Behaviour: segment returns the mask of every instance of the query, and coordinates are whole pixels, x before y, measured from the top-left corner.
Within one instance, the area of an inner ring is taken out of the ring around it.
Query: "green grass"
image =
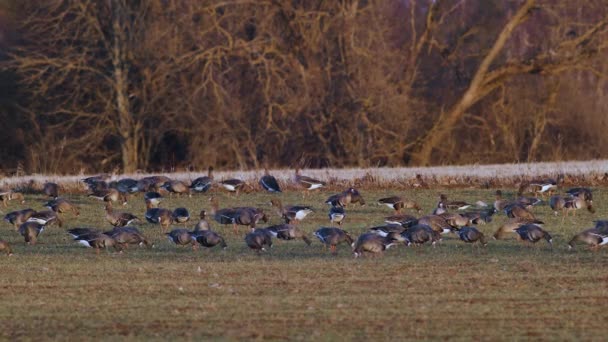
[[[535,213],[546,222],[545,228],[555,236],[552,251],[543,241],[531,249],[513,240],[491,241],[481,252],[448,235],[438,247],[389,249],[383,257],[353,259],[348,246],[340,244],[338,256],[331,256],[315,238],[309,248],[302,241],[278,242],[269,253],[258,257],[244,245],[243,236],[234,236],[230,227],[223,227],[210,220],[213,227],[227,238],[228,249],[193,250],[172,245],[161,235],[159,226],[141,224],[141,231],[157,244],[154,249],[130,248],[122,254],[111,251],[98,254],[71,241],[64,230],[77,226],[107,227],[102,203],[79,195],[67,196],[81,205],[81,216],[76,219],[67,214],[64,228],[52,227],[42,233],[37,246],[25,246],[21,237],[5,222],[0,236],[12,243],[16,254],[11,257],[0,256],[0,339],[7,339],[157,339],[198,339],[233,340],[240,339],[365,340],[431,339],[484,340],[557,339],[562,340],[602,340],[607,331],[608,276],[606,251],[592,252],[583,247],[568,252],[566,242],[574,233],[591,226],[594,219],[608,217],[605,204],[608,191],[597,188],[594,194],[596,214],[580,211],[575,218],[555,217],[546,205],[535,208]],[[363,190],[368,206],[349,206],[344,228],[357,236],[369,226],[380,224],[391,211],[374,203],[376,199],[398,192]],[[318,210],[300,225],[307,233],[329,224],[324,199],[332,193],[320,191],[305,199],[295,191],[279,195],[285,204],[310,204]],[[260,193],[231,197],[218,193],[221,206],[255,205],[269,209],[270,194]],[[162,207],[186,206],[194,217],[202,209],[209,209],[208,195],[167,199]],[[444,190],[453,199],[493,201],[493,190]],[[441,189],[400,192],[419,201],[427,213],[432,210]],[[127,210],[143,217],[143,200],[140,196],[130,200]],[[502,213],[492,223],[478,228],[490,236],[506,218]],[[28,197],[27,206],[40,210],[44,197]],[[279,223],[278,217],[271,211],[271,223]],[[7,211],[18,209],[12,202]]]

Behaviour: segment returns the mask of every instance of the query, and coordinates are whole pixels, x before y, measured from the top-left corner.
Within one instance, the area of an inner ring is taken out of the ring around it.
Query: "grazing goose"
[[[282,192],[278,183],[275,177],[269,174],[268,168],[267,170],[265,167],[265,171],[264,175],[260,178],[259,183],[262,188],[267,191],[272,193],[273,192],[278,192],[278,193]]]
[[[493,238],[496,240],[502,239],[506,234],[515,232],[515,228],[516,229],[523,225],[530,224],[542,225],[545,222],[538,220],[531,220],[519,218],[511,218],[504,223],[504,224],[499,227],[497,231],[493,234]]]
[[[454,228],[459,228],[467,225],[470,224],[470,220],[467,216],[456,213],[447,213],[447,212],[436,216],[440,216],[443,217],[450,226]]]
[[[386,224],[388,225],[384,225],[372,227],[369,228],[370,231],[376,234],[384,237],[388,236],[393,233],[401,234],[403,232],[408,229],[399,224]]]
[[[528,242],[535,243],[544,238],[548,243],[548,244],[552,246],[552,238],[550,234],[542,229],[541,227],[535,224],[525,224],[514,230],[518,235],[519,240]]]
[[[209,248],[219,245],[224,249],[226,249],[227,245],[224,239],[221,235],[216,232],[211,230],[209,225],[205,219],[206,213],[203,209],[200,213],[200,220],[195,227],[192,235],[198,244],[204,247]]]
[[[586,201],[592,201],[593,199],[592,190],[588,188],[584,187],[575,187],[577,188],[572,188],[565,192],[569,195],[573,197],[581,197]]]
[[[429,189],[429,185],[427,183],[423,178],[421,174],[416,174],[415,179],[412,184],[413,188]]]
[[[8,206],[8,201],[12,201],[15,200],[19,202],[20,204],[24,204],[25,200],[23,194],[19,192],[14,192],[11,190],[0,193],[0,197],[3,203],[3,206],[6,207]]]
[[[287,224],[292,222],[296,223],[303,220],[307,215],[313,212],[312,208],[308,206],[283,206],[279,199],[271,199],[271,205],[276,209],[278,214],[284,219]]]
[[[110,189],[104,189],[92,192],[92,193],[87,196],[90,197],[107,202],[114,202],[121,201],[123,206],[124,205],[128,204],[127,203],[123,194],[122,194],[117,190],[113,188],[108,188]]]
[[[305,234],[296,226],[288,224],[279,224],[281,225],[276,225],[265,228],[272,236],[282,240],[287,240],[302,239],[306,244],[310,246],[311,242]]]
[[[359,191],[352,187],[339,194],[332,195],[324,202],[334,207],[345,207],[352,203],[358,203],[362,206],[364,206],[365,202]]]
[[[404,228],[408,228],[418,223],[418,219],[414,216],[406,214],[400,214],[396,215],[386,216],[384,222],[390,224],[397,224],[403,226]]]
[[[54,211],[47,210],[43,211],[38,211],[34,213],[28,218],[26,222],[35,222],[45,226],[51,224],[57,223],[59,227],[63,227],[63,223],[59,216]]]
[[[521,196],[515,201],[516,203],[524,206],[525,208],[530,209],[534,206],[538,205],[538,204],[542,203],[542,200],[538,198],[534,197],[525,197]]]
[[[213,167],[210,166],[208,169],[208,175],[206,176],[199,177],[192,181],[191,186],[190,184],[190,189],[196,192],[203,193],[207,192],[211,187],[213,182]]]
[[[532,220],[536,219],[534,214],[521,205],[516,203],[506,206],[504,210],[506,214],[509,218],[518,218]]]
[[[30,208],[26,209],[25,209],[8,213],[4,216],[4,220],[12,224],[15,228],[16,230],[23,223],[27,221],[36,211]]]
[[[341,229],[332,227],[322,227],[314,232],[314,234],[326,247],[328,244],[333,255],[337,254],[337,245],[344,242],[350,245],[354,241],[352,237],[345,231]]]
[[[460,214],[468,218],[470,223],[475,225],[479,224],[483,224],[490,223],[492,220],[492,216],[497,212],[495,208],[492,208],[494,207],[485,210],[475,211],[471,211]]]
[[[415,209],[419,214],[422,210],[421,207],[415,201],[407,199],[403,199],[402,197],[396,196],[392,196],[390,197],[378,199],[379,204],[385,205],[392,209],[396,210],[396,213],[400,213],[402,209],[406,208],[407,209]]]
[[[408,246],[412,245],[417,246],[421,245],[427,242],[431,242],[432,246],[435,246],[436,242],[441,241],[441,237],[440,233],[436,231],[429,226],[424,224],[418,224],[404,231],[401,235],[405,241],[405,244]]]
[[[395,244],[396,240],[388,236],[384,237],[374,233],[365,233],[360,235],[356,241],[353,245],[353,254],[356,258],[365,254],[374,255],[378,255]]]
[[[480,232],[477,228],[468,226],[466,227],[462,227],[457,233],[460,239],[461,240],[467,243],[477,244],[481,244],[483,246],[487,245],[484,234]]]
[[[108,187],[114,188],[123,194],[134,194],[138,192],[139,192],[138,181],[134,179],[130,178],[124,178],[115,182],[111,182]]]
[[[595,213],[595,209],[593,206],[593,200],[585,200],[584,194],[580,194],[579,196],[575,196],[566,200],[564,207],[566,212],[566,216],[572,211],[574,217],[576,214],[576,210],[580,209],[585,208],[591,213]]]
[[[322,181],[306,176],[301,175],[299,169],[295,169],[295,182],[300,186],[309,191],[312,190],[318,189],[323,187],[326,186],[326,183]]]
[[[239,191],[244,191],[249,192],[249,186],[243,181],[239,179],[233,179],[235,178],[231,179],[224,180],[219,183],[224,189],[237,195],[241,192]]]
[[[260,251],[267,251],[266,246],[271,249],[272,245],[272,234],[268,230],[264,229],[256,229],[249,233],[245,237],[245,241],[248,247],[254,250],[259,255]]]
[[[167,181],[160,187],[168,192],[169,192],[170,196],[172,195],[170,194],[177,194],[178,198],[181,194],[187,194],[190,198],[191,196],[190,189],[184,182],[177,180],[173,180],[171,181]]]
[[[57,198],[47,202],[44,206],[49,209],[59,214],[63,214],[69,211],[75,216],[73,217],[79,217],[79,208],[67,200],[62,198]]]
[[[112,207],[111,202],[108,202],[105,207],[106,214],[105,217],[110,224],[115,227],[124,227],[136,222],[140,222],[138,217],[130,213],[122,212],[118,211],[114,211]]]
[[[533,180],[529,182],[522,182],[519,188],[518,193],[519,197],[525,193],[531,193],[535,196],[541,195],[544,199],[544,194],[547,193],[552,194],[558,188],[558,184],[563,180],[564,176],[560,174],[557,179],[550,178]]]
[[[167,182],[169,182],[172,180],[168,177],[164,176],[150,176],[142,178],[138,182],[137,187],[140,192],[152,192],[150,191],[158,192],[161,188],[161,186]]]
[[[210,198],[212,209],[211,213],[213,216],[215,221],[223,225],[232,224],[234,234],[238,234],[238,229],[237,225],[243,225],[248,226],[253,230],[256,226],[257,222],[261,220],[265,222],[268,220],[265,214],[261,209],[249,207],[229,208],[219,209],[219,204],[217,198],[213,197]]]
[[[13,253],[9,243],[7,241],[3,240],[0,239],[0,252],[2,252],[6,253],[7,256],[9,256],[13,255]]]
[[[424,225],[429,227],[440,234],[446,234],[451,232],[455,227],[451,225],[444,217],[437,215],[428,215],[422,217],[418,219],[418,225]]]
[[[181,246],[192,245],[192,249],[196,249],[196,240],[192,232],[186,229],[174,229],[166,234],[169,240],[176,245]]]
[[[25,241],[28,245],[36,245],[38,235],[43,231],[44,231],[45,225],[35,222],[25,222],[19,226],[18,232],[24,237]]]
[[[210,230],[211,228],[207,220],[206,219],[206,212],[205,210],[201,210],[201,211],[199,214],[199,220],[195,226],[194,230]]]
[[[566,198],[563,197],[559,195],[555,195],[550,197],[549,204],[555,215],[557,216],[559,211],[561,211],[565,215],[566,213],[565,208],[566,202]]]
[[[153,208],[159,207],[158,206],[162,201],[162,196],[160,193],[156,192],[147,192],[144,194],[144,198],[146,205],[147,210],[148,209]]]
[[[112,177],[109,174],[105,173],[104,174],[100,174],[95,176],[92,176],[82,179],[82,183],[83,182],[89,186],[96,183],[109,181],[108,180]]]
[[[173,214],[171,210],[163,208],[150,208],[145,212],[145,217],[148,222],[156,224],[160,224],[162,233],[166,231],[171,223],[173,223]]]
[[[115,227],[113,230],[103,233],[113,238],[116,242],[122,248],[126,248],[130,245],[134,245],[145,246],[153,249],[154,245],[148,241],[145,237],[137,228],[133,227]]]
[[[173,221],[179,223],[183,223],[184,225],[190,220],[190,216],[188,211],[185,207],[180,207],[173,210]]]
[[[503,198],[503,195],[501,190],[496,190],[496,198],[494,202],[494,207],[496,210],[497,211],[502,211],[510,202],[510,201]]]
[[[447,210],[452,209],[463,210],[467,209],[473,205],[463,201],[449,201],[446,194],[440,194],[440,200],[438,203],[437,207],[440,208]]]
[[[342,207],[336,207],[334,206],[330,208],[328,216],[331,223],[337,223],[339,227],[340,226],[341,226],[344,219],[346,217],[346,213],[344,208]]]
[[[58,186],[56,183],[50,182],[45,182],[43,186],[43,192],[45,195],[54,199],[57,199],[58,197]]]
[[[108,235],[96,230],[87,228],[76,228],[68,230],[68,233],[80,244],[86,247],[94,248],[97,254],[99,254],[101,248],[106,249],[112,247],[117,251],[122,252],[122,247],[117,243],[115,239]]]
[[[574,248],[576,242],[581,242],[587,244],[593,250],[597,250],[601,246],[608,244],[608,235],[597,228],[591,228],[577,234],[568,242],[568,248],[570,249]]]

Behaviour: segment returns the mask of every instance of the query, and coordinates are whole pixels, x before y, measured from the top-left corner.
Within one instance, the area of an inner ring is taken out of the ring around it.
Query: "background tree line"
[[[118,168],[126,171],[215,166],[219,168],[357,166],[483,163],[600,158],[608,155],[608,102],[606,98],[608,67],[608,8],[603,0],[589,0],[581,3],[565,0],[480,1],[384,0],[101,0],[3,0],[0,21],[2,61],[0,111],[3,133],[0,137],[0,160],[6,173],[20,166],[30,172],[93,172]]]

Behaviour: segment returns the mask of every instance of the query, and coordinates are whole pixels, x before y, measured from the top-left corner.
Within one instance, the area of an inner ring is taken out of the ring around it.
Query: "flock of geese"
[[[474,226],[490,222],[495,214],[503,212],[508,218],[491,237],[498,240],[513,234],[521,241],[531,244],[544,240],[552,247],[552,235],[542,227],[543,222],[534,215],[533,208],[547,196],[549,205],[556,215],[561,214],[564,218],[582,208],[594,213],[592,190],[580,187],[570,189],[562,195],[557,195],[559,178],[526,182],[520,186],[517,199],[504,199],[500,190],[495,191],[496,199],[491,205],[480,201],[473,204],[462,201],[453,201],[441,193],[436,207],[430,215],[415,216],[404,211],[421,214],[423,208],[414,200],[395,195],[379,199],[378,203],[394,210],[393,214],[384,218],[384,224],[369,228],[367,232],[355,238],[341,227],[346,218],[346,208],[355,204],[366,205],[360,191],[352,187],[329,197],[325,202],[329,207],[328,216],[331,226],[319,228],[312,234],[334,254],[341,243],[350,245],[354,256],[379,255],[393,245],[419,246],[427,243],[434,246],[446,234],[455,234],[462,242],[485,247],[488,238]],[[134,224],[143,222],[134,214],[113,209],[113,203],[126,204],[130,197],[142,192],[146,208],[144,217],[147,222],[158,224],[171,242],[179,246],[227,248],[224,237],[210,228],[208,217],[222,225],[231,225],[235,235],[239,235],[239,225],[250,228],[244,238],[246,245],[258,254],[272,247],[273,239],[290,240],[300,239],[310,246],[311,240],[298,224],[314,211],[311,207],[300,205],[285,205],[277,198],[271,199],[271,206],[285,223],[261,228],[256,226],[261,222],[268,223],[268,214],[260,207],[240,207],[220,208],[217,197],[210,197],[211,212],[201,211],[193,230],[185,228],[191,217],[186,208],[169,209],[160,207],[164,196],[190,196],[194,193],[206,193],[215,184],[232,193],[251,192],[255,188],[242,180],[230,179],[214,182],[213,168],[209,168],[207,176],[199,177],[189,184],[163,176],[151,176],[138,179],[126,178],[109,182],[109,175],[89,177],[82,180],[89,188],[89,197],[105,202],[105,218],[113,228],[106,231],[94,228],[78,227],[66,230],[74,241],[96,250],[113,248],[121,252],[130,245],[154,246]],[[68,200],[59,196],[59,185],[47,181],[43,188],[43,193],[51,198],[45,205],[48,210],[38,211],[28,208],[10,212],[4,217],[24,239],[26,244],[36,244],[39,235],[49,225],[54,224],[62,227],[67,215],[80,216],[79,208]],[[578,243],[588,244],[593,251],[608,243],[608,220],[597,220],[594,226],[577,234],[567,243],[570,249]],[[304,197],[310,191],[326,186],[325,182],[303,175],[296,169],[294,180],[304,191]],[[266,171],[259,181],[260,187],[267,192],[278,194],[282,191],[276,179]],[[23,194],[9,190],[0,193],[4,207],[10,201],[25,203]],[[12,255],[12,249],[7,241],[0,239],[0,252]],[[184,224],[184,228],[168,229],[173,224]],[[525,197],[528,193],[535,197]]]

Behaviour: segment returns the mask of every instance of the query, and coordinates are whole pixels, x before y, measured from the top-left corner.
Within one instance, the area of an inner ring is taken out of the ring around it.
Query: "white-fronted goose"
[[[196,192],[203,193],[207,192],[211,187],[213,182],[213,167],[210,166],[208,169],[208,175],[206,176],[199,177],[192,181],[191,186],[190,184],[190,189]]]
[[[145,212],[145,217],[148,222],[156,224],[160,224],[162,233],[166,231],[171,223],[173,223],[173,218],[172,211],[168,209],[164,208],[150,208]]]
[[[206,219],[206,212],[205,210],[201,210],[199,214],[199,220],[195,226],[194,229],[197,230],[210,230],[211,228],[207,220]]]
[[[139,192],[138,181],[134,179],[130,178],[123,178],[115,182],[111,182],[108,187],[114,188],[123,194],[133,194]]]
[[[579,196],[575,196],[570,198],[566,200],[564,207],[566,211],[566,217],[569,212],[573,212],[573,216],[577,215],[576,214],[576,210],[580,209],[585,208],[591,213],[595,213],[595,209],[593,206],[593,200],[585,200],[585,194],[581,193]]]
[[[27,221],[36,211],[30,208],[26,208],[28,209],[25,209],[8,213],[4,216],[4,220],[12,224],[15,228],[16,230],[23,223]]]
[[[58,214],[53,211],[49,210],[43,211],[38,211],[34,213],[28,218],[26,222],[35,222],[45,226],[48,225],[57,223],[59,227],[63,227],[63,223]]]
[[[345,231],[341,229],[332,227],[322,227],[315,231],[314,234],[325,246],[329,246],[332,254],[337,254],[337,245],[344,242],[350,245],[354,242],[353,238]]]
[[[292,222],[296,223],[303,220],[306,216],[313,212],[312,208],[308,206],[301,206],[297,205],[291,206],[283,206],[279,199],[271,199],[271,205],[276,209],[278,214],[284,219],[287,224]]]
[[[592,189],[585,187],[574,187],[576,188],[572,188],[565,192],[569,195],[573,197],[581,197],[585,200],[588,201],[592,201],[593,199]]]
[[[296,168],[295,173],[295,182],[301,187],[308,191],[318,189],[323,187],[327,184],[326,183],[322,181],[306,176],[300,174],[300,170]]]
[[[194,237],[192,232],[186,229],[174,229],[166,234],[169,240],[176,245],[181,246],[192,245],[192,249],[196,249],[195,245],[196,241],[195,237]]]
[[[34,222],[26,222],[21,224],[18,230],[19,233],[24,237],[25,241],[28,245],[33,245],[37,243],[37,238],[42,231],[44,231],[45,225]]]
[[[264,229],[256,229],[248,233],[245,237],[245,241],[248,247],[254,250],[258,255],[262,251],[267,251],[266,247],[272,248],[272,234],[268,230]]]
[[[365,254],[374,255],[379,255],[397,242],[389,236],[384,237],[371,232],[360,235],[353,245],[353,254],[356,258]]]
[[[67,200],[62,198],[57,198],[47,202],[44,206],[49,209],[59,214],[63,214],[67,212],[71,212],[75,217],[79,217],[79,208]]]
[[[543,221],[537,220],[531,220],[519,218],[510,218],[502,225],[501,225],[493,235],[493,238],[497,240],[502,239],[506,234],[515,232],[515,230],[521,226],[527,224],[536,224],[538,225],[543,224]]]
[[[184,225],[190,220],[190,216],[188,210],[183,207],[179,207],[173,210],[173,221],[179,223],[183,223]]]
[[[116,202],[121,201],[122,205],[126,205],[127,203],[123,194],[121,194],[118,190],[113,188],[108,188],[110,189],[104,189],[92,192],[92,193],[87,196],[90,197],[107,202]]]
[[[430,242],[434,246],[439,241],[441,241],[441,234],[429,226],[425,224],[418,224],[404,231],[401,235],[404,239],[407,246],[413,245],[418,246]]]
[[[382,198],[378,200],[379,203],[393,209],[398,213],[400,213],[402,209],[413,209],[420,213],[422,210],[418,203],[412,200],[407,199],[397,196],[390,196],[392,197]]]
[[[242,191],[249,192],[249,188],[250,186],[243,181],[239,179],[235,179],[233,178],[231,179],[222,180],[222,181],[218,183],[226,190],[237,195]]]
[[[54,199],[57,199],[58,197],[58,186],[56,183],[50,182],[45,182],[43,186],[43,192],[45,195]]]
[[[385,225],[371,227],[367,229],[371,230],[370,231],[384,237],[388,236],[393,233],[400,234],[406,230],[408,228],[406,228],[399,224],[390,223]]]
[[[161,188],[161,186],[167,182],[169,182],[172,180],[166,176],[149,176],[143,178],[139,180],[137,186],[140,192],[148,192],[153,191],[158,192]]]
[[[503,195],[501,190],[496,190],[496,198],[494,202],[494,207],[496,210],[497,211],[501,211],[512,201],[507,200],[503,198]]]
[[[227,245],[223,237],[215,231],[211,230],[209,224],[205,219],[206,215],[206,211],[202,210],[199,215],[200,219],[193,231],[192,234],[193,237],[199,245],[207,248],[211,248],[217,245],[221,245],[222,249],[226,249]]]
[[[211,213],[213,216],[215,221],[223,225],[232,224],[234,234],[238,234],[238,229],[237,225],[243,225],[248,226],[253,230],[256,226],[257,222],[261,220],[267,223],[267,218],[263,210],[251,207],[229,208],[219,209],[219,204],[217,198],[211,196],[210,200],[212,209]]]
[[[110,224],[115,227],[124,227],[136,222],[140,222],[139,218],[131,213],[116,211],[114,211],[110,201],[108,202],[105,207],[106,214],[105,217]]]
[[[282,240],[287,240],[302,239],[306,244],[310,246],[312,242],[308,238],[297,226],[289,224],[282,224],[278,225],[274,225],[265,228],[272,236]]]
[[[535,220],[536,218],[534,214],[528,210],[523,206],[517,203],[513,203],[505,207],[504,211],[509,218],[518,218],[530,220]]]
[[[269,174],[269,170],[265,168],[265,172],[263,176],[260,178],[259,183],[262,188],[267,191],[272,193],[275,192],[280,193],[282,192],[280,187],[275,177]]]
[[[570,249],[574,248],[575,244],[579,242],[589,245],[590,249],[597,250],[601,246],[608,244],[608,234],[604,233],[595,227],[590,229],[585,230],[575,235],[568,243],[569,250]]]
[[[158,207],[158,206],[162,201],[162,196],[160,193],[156,192],[146,192],[144,195],[144,199],[146,204],[146,208],[148,209]]]
[[[481,224],[486,224],[491,222],[493,216],[496,212],[496,208],[490,208],[485,210],[473,211],[465,212],[460,215],[462,215],[468,218],[471,223],[476,225]]]
[[[556,179],[550,178],[540,179],[536,179],[529,182],[522,182],[519,188],[518,195],[522,196],[521,195],[527,192],[532,193],[536,196],[541,195],[542,198],[547,192],[551,195],[554,191],[558,189],[558,185],[563,179],[564,177],[561,173]]]
[[[345,207],[352,203],[358,203],[362,206],[365,206],[365,201],[359,191],[352,187],[340,193],[331,196],[324,202],[330,206],[339,207]]]
[[[169,192],[170,196],[172,194],[177,194],[178,197],[182,194],[187,194],[190,198],[191,196],[190,189],[184,182],[177,180],[173,180],[171,181],[166,182],[160,187],[163,189]]]
[[[445,213],[438,215],[444,218],[448,224],[454,228],[458,228],[466,226],[471,223],[468,217],[464,215],[462,215],[458,213]]]
[[[385,217],[384,223],[385,222],[391,224],[397,224],[403,226],[404,228],[408,228],[418,223],[418,218],[412,215],[406,214],[398,214]]]
[[[532,207],[537,205],[543,202],[542,200],[536,197],[527,197],[521,196],[516,199],[515,202],[527,208],[525,209],[531,209]]]
[[[440,234],[446,234],[451,232],[455,227],[451,225],[444,217],[437,215],[427,215],[418,219],[418,225],[424,225],[430,227],[434,231]]]
[[[550,234],[542,229],[541,227],[535,224],[525,224],[515,229],[515,231],[518,235],[519,240],[526,242],[535,243],[542,239],[546,240],[548,244],[552,246],[552,238]]]
[[[25,200],[23,194],[19,192],[15,192],[11,190],[0,193],[0,198],[3,202],[3,206],[6,207],[8,206],[8,201],[12,201],[15,200],[19,202],[20,204],[24,204]]]
[[[112,247],[116,250],[122,252],[122,247],[117,243],[115,239],[110,236],[99,231],[94,229],[84,228],[76,228],[68,230],[68,233],[73,237],[75,241],[84,246],[90,248],[94,248],[98,255],[101,249],[106,249]]]
[[[341,226],[344,219],[345,219],[346,215],[345,209],[342,207],[338,207],[332,206],[329,211],[328,217],[329,216],[330,223],[336,223],[340,226]]]
[[[147,240],[143,234],[135,227],[115,227],[111,230],[103,233],[107,235],[112,237],[121,248],[125,248],[130,245],[134,245],[145,246],[149,248],[153,248],[155,246]]]
[[[447,210],[452,209],[463,210],[467,209],[472,206],[472,205],[464,201],[449,201],[446,194],[440,194],[440,201],[439,201],[437,206],[438,208],[442,208]]]
[[[467,243],[477,244],[481,244],[482,246],[486,246],[487,242],[483,233],[480,232],[477,228],[468,226],[464,227],[457,231],[457,234],[461,240]]]
[[[7,241],[0,239],[0,252],[2,252],[6,253],[7,256],[9,256],[13,255],[12,249],[10,245]]]

